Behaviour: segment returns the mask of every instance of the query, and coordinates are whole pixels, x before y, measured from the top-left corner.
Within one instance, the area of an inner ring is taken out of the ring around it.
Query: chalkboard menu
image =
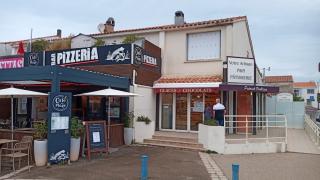
[[[108,152],[107,142],[106,127],[105,121],[85,121],[86,133],[87,152],[87,156],[90,161],[91,157],[91,153],[94,152]]]

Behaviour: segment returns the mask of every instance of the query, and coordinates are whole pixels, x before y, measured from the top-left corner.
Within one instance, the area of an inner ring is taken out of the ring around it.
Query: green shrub
[[[217,121],[214,119],[208,119],[210,120],[205,120],[204,123],[205,125],[212,126],[218,126]]]
[[[44,122],[38,122],[34,124],[35,131],[34,135],[34,139],[43,140],[47,138],[47,134],[48,130],[47,121],[42,121]]]
[[[141,116],[143,115],[137,117],[137,122],[145,122],[145,124],[148,124],[152,121],[146,116]]]
[[[79,138],[83,132],[84,131],[84,127],[82,123],[79,118],[75,116],[76,117],[72,117],[71,120],[71,127],[70,129],[71,133],[71,137],[74,138]]]

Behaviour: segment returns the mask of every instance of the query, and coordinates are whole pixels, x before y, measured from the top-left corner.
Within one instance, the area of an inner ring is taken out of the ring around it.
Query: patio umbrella
[[[117,90],[111,88],[107,88],[107,89],[100,90],[86,93],[84,93],[76,95],[77,96],[103,96],[108,97],[108,135],[107,133],[108,140],[107,147],[109,152],[110,140],[110,97],[127,97],[140,96],[137,94],[128,92]]]
[[[32,97],[47,96],[47,94],[45,93],[38,92],[21,89],[16,88],[12,87],[8,88],[2,89],[0,91],[0,98],[11,98],[11,138],[13,141],[13,98],[26,97]]]

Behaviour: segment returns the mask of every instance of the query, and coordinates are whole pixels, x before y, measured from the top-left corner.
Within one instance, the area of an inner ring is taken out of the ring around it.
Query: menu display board
[[[108,152],[107,140],[106,131],[106,125],[105,121],[85,121],[86,133],[87,152],[87,156],[90,161],[91,157],[91,153],[94,152]]]

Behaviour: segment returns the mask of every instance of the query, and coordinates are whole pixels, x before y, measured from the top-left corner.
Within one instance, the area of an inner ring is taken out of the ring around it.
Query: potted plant
[[[150,124],[151,120],[146,116],[141,116],[143,115],[137,117],[137,122],[143,122],[147,125]]]
[[[79,157],[80,147],[80,137],[83,132],[84,128],[83,124],[82,123],[78,117],[72,117],[71,120],[71,126],[70,130],[71,134],[70,153],[70,160],[73,161],[77,161]]]
[[[124,117],[124,140],[126,145],[130,145],[132,143],[133,137],[133,127],[134,113],[132,112],[127,113]]]
[[[42,121],[44,122],[41,122],[34,124],[35,131],[34,138],[34,152],[35,162],[36,166],[45,166],[47,162],[48,156],[47,137],[47,130],[48,130],[46,121]]]
[[[154,134],[155,125],[154,121],[152,121],[149,117],[142,115],[141,115],[136,118],[135,127],[135,142],[139,143],[143,143],[144,139],[151,139]]]

